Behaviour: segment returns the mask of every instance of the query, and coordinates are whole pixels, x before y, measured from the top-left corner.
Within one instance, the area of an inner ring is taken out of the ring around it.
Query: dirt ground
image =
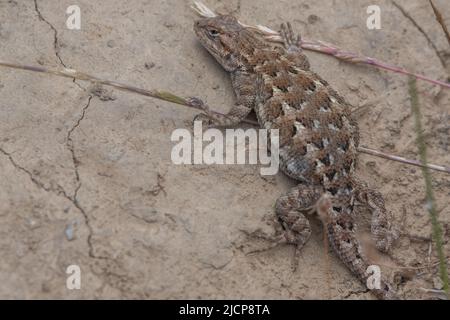
[[[94,90],[85,82],[0,68],[0,298],[46,299],[50,298],[239,299],[374,299],[363,286],[325,246],[321,225],[312,218],[313,235],[302,251],[297,272],[291,270],[293,246],[281,245],[252,255],[252,250],[270,247],[270,243],[248,236],[255,231],[274,233],[273,208],[276,199],[296,183],[279,173],[276,177],[261,177],[258,165],[206,166],[176,166],[171,161],[171,133],[178,128],[190,128],[195,112],[172,104],[110,89]],[[234,103],[229,77],[199,44],[191,28],[196,17],[188,1],[129,0],[87,1],[0,0],[0,60],[59,68],[65,67],[150,89],[164,89],[180,95],[201,97],[215,109],[224,112]],[[209,0],[205,3],[214,11],[236,14],[243,23],[268,25],[276,30],[281,22],[290,21],[305,38],[322,40],[443,80],[448,80],[450,73],[450,49],[427,1],[385,1],[373,0],[221,1]],[[375,255],[375,259],[387,276],[397,284],[401,298],[427,299],[433,297],[422,289],[440,288],[434,247],[430,248],[430,220],[425,206],[424,183],[420,169],[367,155],[361,154],[358,165],[359,176],[382,193],[402,235],[389,256]],[[367,67],[351,65],[317,53],[308,53],[313,69],[334,86],[355,108],[355,116],[360,126],[361,145],[410,158],[418,158],[406,77]],[[421,103],[430,161],[450,165],[450,92],[420,81]],[[433,172],[433,184],[441,221],[445,228],[445,250],[449,255],[450,197],[450,175]],[[75,3],[81,8],[81,30],[67,30],[65,8]],[[367,5],[381,6],[382,30],[366,29]],[[81,290],[69,290],[66,286],[66,267],[77,264],[81,270]],[[450,7],[445,0],[435,0],[450,26]]]

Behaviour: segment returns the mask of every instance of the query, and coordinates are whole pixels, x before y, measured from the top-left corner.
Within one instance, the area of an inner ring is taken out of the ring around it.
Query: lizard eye
[[[218,37],[219,35],[219,34],[218,30],[211,28],[212,29],[208,29],[208,36],[213,39]]]

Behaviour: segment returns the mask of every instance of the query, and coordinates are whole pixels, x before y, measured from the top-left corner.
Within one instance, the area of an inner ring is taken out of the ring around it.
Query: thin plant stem
[[[450,89],[450,83],[443,81],[430,78],[426,76],[409,71],[401,67],[386,63],[374,58],[360,55],[359,54],[343,50],[336,46],[322,41],[301,39],[300,46],[304,49],[322,53],[333,56],[338,59],[355,64],[365,64],[389,71],[405,75],[414,77],[421,80]],[[240,22],[241,25],[247,28],[252,29],[264,36],[265,39],[272,42],[281,42],[282,40],[279,33],[267,27],[260,25],[254,26],[245,24]],[[195,1],[192,7],[200,16],[207,17],[214,17],[217,15],[202,3],[198,1]]]
[[[125,91],[145,96],[150,97],[200,110],[202,110],[197,104],[191,103],[189,98],[184,98],[162,90],[148,90],[122,83],[101,78],[71,69],[55,70],[42,67],[24,65],[8,62],[0,61],[0,66],[29,71],[49,74],[57,76],[91,82],[91,83],[104,85],[113,87],[122,91]],[[212,113],[221,114],[217,112],[211,111]]]
[[[425,167],[432,170],[444,172],[450,174],[450,167],[438,165],[427,163],[425,164],[419,160],[413,160],[398,156],[385,153],[365,147],[359,146],[358,149],[359,152],[383,158],[390,160],[399,162],[419,167]]]
[[[150,97],[200,110],[197,104],[191,103],[189,98],[184,98],[166,91],[156,90],[148,90],[118,82],[104,79],[71,69],[58,70],[48,69],[43,67],[31,66],[1,61],[0,66],[16,69],[48,74],[61,77],[86,81],[96,84],[100,84],[113,87],[120,90]],[[420,161],[408,159],[398,156],[385,153],[375,150],[359,146],[358,151],[360,152],[398,162],[421,167],[424,166]],[[430,164],[425,164],[429,169],[444,172],[450,175],[450,168],[445,166]],[[259,124],[255,121],[248,119],[244,119],[243,122],[252,125],[258,126]],[[219,115],[223,115],[222,113],[211,111],[212,112]]]
[[[427,162],[427,150],[422,128],[420,106],[417,91],[416,78],[411,78],[409,82],[409,90],[411,101],[412,112],[414,116],[417,139],[416,139],[421,161],[424,166],[422,167],[422,171],[425,182],[426,198],[427,208],[431,218],[433,233],[433,237],[438,255],[439,261],[440,277],[443,284],[443,289],[448,297],[448,274],[445,254],[443,248],[443,235],[442,228],[438,220],[438,217],[432,185],[432,178],[429,169],[425,166]]]

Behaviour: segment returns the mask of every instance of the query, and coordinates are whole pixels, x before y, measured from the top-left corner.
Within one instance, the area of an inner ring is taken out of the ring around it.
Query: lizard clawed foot
[[[286,23],[281,24],[280,30],[280,34],[283,40],[284,46],[286,50],[291,51],[301,51],[301,35],[295,36],[292,27],[292,25],[288,22]]]
[[[233,126],[234,125],[241,122],[245,117],[251,110],[251,108],[241,107],[243,106],[238,105],[231,109],[229,114],[222,114],[218,112],[211,111],[208,105],[204,103],[201,99],[194,97],[187,99],[188,106],[198,109],[203,111],[203,113],[198,115],[194,118],[194,122],[199,121],[205,122],[207,128],[213,128]]]
[[[297,269],[299,263],[301,250],[309,238],[311,234],[311,230],[303,230],[300,234],[292,231],[290,230],[285,230],[285,232],[284,236],[286,239],[287,243],[295,245],[295,249],[291,264],[292,271],[295,272]]]
[[[204,128],[206,127],[207,129],[211,128],[215,126],[215,122],[207,115],[202,113],[198,114],[193,118],[193,124],[197,121],[201,121],[202,123],[202,127]]]
[[[251,250],[246,254],[254,254],[268,251],[280,245],[292,244],[296,243],[296,237],[293,232],[288,230],[282,231],[282,233],[277,235],[269,235],[265,233],[260,230],[255,231],[250,233],[249,232],[245,232],[247,236],[259,239],[270,242],[270,243],[267,247]],[[295,248],[294,254],[292,258],[291,266],[293,273],[297,270],[300,254],[301,248],[303,247],[303,243],[298,243]]]
[[[187,99],[187,102],[188,106],[205,111],[205,112],[209,112],[209,106],[203,102],[200,98],[195,97],[191,97]]]
[[[379,237],[376,241],[376,246],[378,250],[385,253],[389,251],[389,250],[399,237],[399,232],[391,227],[383,231],[382,234],[377,237]],[[373,231],[372,231],[372,233],[377,233]]]
[[[258,229],[258,230],[252,232],[248,232],[243,230],[240,230],[245,233],[247,237],[259,239],[270,242],[272,243],[270,245],[263,248],[252,250],[247,253],[252,254],[266,251],[276,247],[281,244],[286,244],[288,243],[284,235],[284,234],[269,235],[265,233]]]
[[[215,126],[216,124],[213,118],[212,118],[210,109],[208,105],[204,103],[201,99],[194,97],[190,97],[192,98],[187,99],[188,105],[193,108],[202,110],[205,112],[196,115],[193,120],[193,123],[197,121],[201,121],[202,125],[206,125],[206,128],[210,128]]]

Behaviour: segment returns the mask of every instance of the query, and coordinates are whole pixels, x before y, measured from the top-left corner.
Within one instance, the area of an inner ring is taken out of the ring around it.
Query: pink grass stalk
[[[302,39],[300,44],[303,49],[322,53],[333,56],[338,59],[356,64],[365,64],[389,71],[405,75],[414,77],[421,80],[450,89],[450,83],[440,80],[436,80],[420,74],[414,73],[403,68],[383,62],[377,59],[365,56],[359,55],[355,53],[343,50],[334,45],[322,41],[308,40],[304,40]],[[279,33],[267,27],[261,25],[253,26],[244,24],[240,22],[241,25],[247,28],[252,29],[264,36],[266,40],[273,42],[281,42],[282,40]],[[202,3],[198,1],[195,1],[192,7],[198,14],[204,17],[213,17],[217,15]]]

